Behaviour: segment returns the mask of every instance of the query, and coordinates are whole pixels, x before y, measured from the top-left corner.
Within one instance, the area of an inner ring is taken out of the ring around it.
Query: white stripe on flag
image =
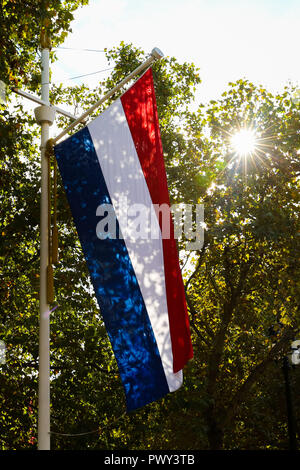
[[[134,269],[145,304],[151,323],[170,391],[176,391],[182,384],[182,371],[173,374],[173,359],[166,294],[161,232],[156,217],[153,218],[152,223],[156,223],[155,232],[159,237],[155,239],[149,236],[147,240],[139,239],[133,240],[128,237],[128,230],[120,202],[126,200],[129,207],[134,204],[142,204],[153,211],[153,207],[150,195],[120,99],[118,100],[87,126],[89,130],[94,146],[116,214],[125,243]]]

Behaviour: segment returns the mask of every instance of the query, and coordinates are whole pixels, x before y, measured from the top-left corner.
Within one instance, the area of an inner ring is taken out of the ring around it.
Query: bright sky
[[[217,99],[226,88],[228,82],[244,78],[265,86],[272,92],[280,91],[289,80],[296,84],[300,82],[300,62],[299,58],[300,36],[300,0],[100,0],[90,0],[89,5],[78,10],[71,26],[73,31],[65,41],[64,47],[84,49],[97,49],[110,48],[119,44],[121,40],[149,52],[155,47],[161,48],[165,56],[174,56],[181,62],[192,62],[199,68],[202,81],[196,99],[204,103],[211,99]],[[109,67],[102,52],[73,51],[65,49],[58,52],[59,62],[53,66],[53,82],[62,82],[66,85],[85,83],[90,86],[94,86],[105,75],[101,73],[75,80],[69,78],[98,71]]]

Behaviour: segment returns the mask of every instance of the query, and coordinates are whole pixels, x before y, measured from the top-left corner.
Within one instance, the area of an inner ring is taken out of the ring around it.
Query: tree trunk
[[[207,434],[209,445],[209,449],[212,450],[220,450],[223,448],[223,444],[224,432],[221,425],[219,420],[216,416],[216,411],[213,405],[208,408],[207,417],[208,432]]]

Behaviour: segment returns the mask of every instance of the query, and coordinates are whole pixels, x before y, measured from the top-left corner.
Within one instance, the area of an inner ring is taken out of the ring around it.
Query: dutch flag
[[[126,201],[127,208],[142,207],[153,215],[153,209],[165,204],[169,205],[169,199],[154,89],[152,72],[150,68],[139,80],[99,116],[85,127],[55,147],[55,154],[97,299],[117,362],[126,397],[127,411],[141,407],[179,388],[183,381],[182,368],[193,355],[185,296],[174,233],[172,219],[170,223],[170,232],[167,237],[163,236],[161,217],[152,217],[150,236],[130,237],[130,230],[122,201]],[[113,207],[117,227],[116,235],[108,233],[106,237],[96,232],[99,225],[99,207]]]

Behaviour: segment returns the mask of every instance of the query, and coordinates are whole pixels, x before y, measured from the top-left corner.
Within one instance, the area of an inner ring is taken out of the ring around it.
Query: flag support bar
[[[99,100],[90,108],[78,118],[59,134],[55,138],[51,139],[51,143],[53,146],[72,129],[78,124],[83,121],[98,107],[109,98],[112,96],[121,88],[133,78],[140,72],[147,67],[149,67],[154,61],[159,59],[163,57],[163,53],[157,48],[154,48],[151,52],[150,56],[145,62],[140,65],[117,85]]]

